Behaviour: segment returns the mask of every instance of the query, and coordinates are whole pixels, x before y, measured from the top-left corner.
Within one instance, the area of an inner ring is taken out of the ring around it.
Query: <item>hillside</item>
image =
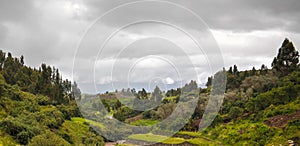
[[[224,101],[219,112],[211,125],[202,131],[197,131],[210,97],[210,93],[215,90],[212,83],[214,79],[218,77],[218,73],[208,78],[207,88],[199,88],[195,80],[180,88],[163,91],[157,86],[152,93],[147,93],[145,89],[138,91],[134,89],[124,89],[120,91],[94,95],[82,95],[76,84],[62,78],[58,69],[43,64],[37,69],[25,66],[23,56],[15,58],[9,53],[0,52],[0,145],[28,145],[33,146],[46,145],[50,146],[63,145],[102,145],[110,140],[125,140],[124,145],[143,144],[158,145],[257,145],[277,145],[300,144],[300,77],[299,54],[290,41],[286,39],[279,50],[270,68],[263,64],[260,69],[251,68],[252,70],[239,71],[236,65],[219,72],[225,72],[227,76],[226,92],[224,96]],[[163,124],[164,120],[173,115],[177,118]],[[192,113],[190,118],[185,117],[186,110]],[[122,127],[118,122],[128,124],[132,127]],[[189,111],[189,107],[196,105],[195,111]],[[177,130],[184,121],[188,124]],[[163,135],[171,133],[176,135],[170,137]],[[175,111],[178,106],[180,110]],[[150,107],[157,104],[157,107]],[[145,126],[141,130],[140,126]]]
[[[63,81],[61,78],[57,69],[53,69],[53,74],[50,67],[43,64],[39,70],[28,67],[24,65],[23,58],[19,61],[18,59],[12,57],[10,53],[6,58],[2,50],[0,53],[2,56],[0,63],[0,145],[6,146],[23,145],[38,146],[45,145],[51,146],[84,145],[104,145],[103,138],[92,130],[87,122],[79,121],[71,117],[79,117],[81,116],[76,104],[74,95],[76,88],[71,89],[71,84],[68,80]]]

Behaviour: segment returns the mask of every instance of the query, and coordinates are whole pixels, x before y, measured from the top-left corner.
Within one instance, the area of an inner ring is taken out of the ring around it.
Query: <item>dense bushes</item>
[[[289,125],[284,129],[284,136],[288,139],[292,140],[296,143],[299,144],[300,142],[300,137],[299,133],[300,129],[300,119],[296,119],[296,120],[291,121],[287,124]]]
[[[238,107],[233,107],[230,109],[229,116],[232,120],[233,119],[238,117],[242,115],[244,111],[242,108]]]
[[[215,129],[206,129],[203,133],[214,139],[215,139],[219,140],[223,142],[223,144],[230,145],[265,145],[271,142],[272,138],[278,133],[281,132],[277,129],[268,127],[262,123],[252,123],[249,121],[239,121],[241,122],[234,123],[230,123],[226,125],[220,125],[213,128]]]
[[[2,96],[3,95],[5,91],[5,87],[6,85],[4,77],[0,74],[0,96]]]
[[[128,118],[133,117],[142,113],[142,112],[134,110],[128,107],[124,107],[126,106],[119,108],[115,114],[113,116],[120,121],[124,121]]]
[[[74,102],[73,102],[68,105],[60,105],[56,106],[59,111],[63,114],[64,118],[64,119],[69,120],[72,118],[70,117],[81,117],[81,115],[78,106],[77,108],[77,104]]]
[[[258,76],[253,76],[249,77],[242,81],[240,88],[245,91],[251,89],[253,90],[254,95],[260,93],[265,92],[272,89],[272,88],[276,87],[278,79],[279,78],[271,74],[266,74],[268,75]]]
[[[0,120],[0,125],[3,131],[11,135],[21,144],[27,144],[29,139],[30,139],[36,135],[40,134],[40,132],[39,127],[37,127],[33,125],[28,125],[23,123],[23,120],[22,120],[18,118],[9,117],[5,119],[1,121]]]
[[[266,118],[273,117],[279,115],[283,115],[290,114],[294,113],[299,110],[300,104],[300,100],[298,100],[284,105],[280,105],[276,106],[274,105],[270,105],[267,109],[266,108],[263,112],[264,117]],[[299,97],[298,99],[300,99]]]
[[[51,132],[48,131],[44,134],[33,137],[28,145],[31,146],[70,146],[70,145],[67,141],[62,138]]]
[[[251,100],[246,107],[249,112],[257,112],[266,108],[272,104],[274,105],[285,104],[295,100],[299,95],[300,91],[300,85],[289,85],[287,86],[275,88],[268,92],[260,94],[256,98],[252,98]]]

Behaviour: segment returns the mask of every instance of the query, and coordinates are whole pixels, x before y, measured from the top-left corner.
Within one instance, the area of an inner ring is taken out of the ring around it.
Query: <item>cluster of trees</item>
[[[2,86],[5,86],[4,94],[0,96],[0,105],[1,109],[0,124],[0,128],[3,134],[7,134],[13,137],[17,143],[24,145],[29,144],[30,140],[39,135],[43,134],[51,129],[59,129],[65,120],[69,120],[73,117],[77,117],[81,115],[75,103],[70,103],[67,105],[59,105],[53,106],[51,99],[46,96],[40,95],[34,95],[30,93],[21,91],[16,87],[5,83],[3,79],[0,74],[0,82],[2,79]],[[60,137],[60,139],[64,139]]]
[[[58,70],[44,64],[38,69],[33,69],[24,65],[24,58],[17,59],[12,57],[11,53],[6,54],[0,51],[1,56],[0,67],[0,131],[1,137],[9,137],[9,139],[0,138],[0,145],[29,145],[31,146],[46,145],[103,145],[104,143],[103,138],[93,131],[91,129],[88,125],[77,123],[72,121],[72,117],[81,117],[81,114],[74,99],[76,94],[80,96],[80,91],[77,87],[76,83],[72,85],[68,80],[63,80]],[[65,131],[63,129],[65,128],[70,128]]]
[[[24,57],[22,56],[19,58],[14,58],[11,53],[6,53],[0,50],[0,73],[4,78],[7,83],[11,85],[16,85],[23,91],[29,92],[35,94],[41,94],[47,96],[55,103],[62,103],[67,102],[73,98],[74,98],[74,94],[79,95],[80,91],[77,87],[76,83],[72,85],[69,80],[63,80],[59,70],[54,67],[48,66],[46,64],[42,64],[38,69],[29,67],[24,64]],[[75,92],[72,92],[72,88],[74,89]]]
[[[285,39],[280,48],[277,55],[271,64],[272,68],[268,69],[266,65],[262,65],[260,69],[256,69],[253,66],[252,70],[239,71],[237,66],[230,67],[227,73],[227,92],[226,90],[224,101],[219,113],[210,127],[201,133],[211,138],[222,142],[226,145],[284,145],[289,140],[293,140],[296,145],[300,143],[300,137],[296,134],[300,128],[298,118],[285,118],[295,114],[299,111],[300,91],[300,76],[299,53],[294,47],[292,42],[287,39]],[[275,128],[269,125],[268,122],[277,124],[282,122],[282,127]],[[208,88],[212,84],[213,76],[208,79]],[[279,118],[280,120],[271,121],[272,118]]]

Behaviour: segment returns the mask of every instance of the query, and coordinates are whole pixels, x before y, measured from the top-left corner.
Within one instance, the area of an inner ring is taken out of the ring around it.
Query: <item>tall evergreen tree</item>
[[[230,74],[233,74],[233,70],[231,65],[228,71]]]
[[[24,64],[24,58],[23,54],[20,58],[20,62],[23,67]]]
[[[254,66],[251,71],[251,76],[257,75],[256,74],[256,70]]]
[[[237,65],[234,65],[234,67],[233,71],[234,75],[238,76],[239,72],[238,71]]]
[[[153,93],[152,94],[151,99],[152,99],[156,102],[158,102],[162,100],[163,96],[162,97],[162,92],[158,86],[156,86]]]
[[[274,69],[283,75],[287,75],[289,73],[293,71],[297,68],[299,61],[299,52],[297,51],[296,50],[292,42],[291,42],[287,39],[286,38],[282,44],[281,48],[279,50],[277,57],[275,57],[272,63],[272,65],[273,69]]]
[[[81,92],[76,82],[74,82],[72,86],[72,95],[76,98],[80,100],[81,98]]]
[[[267,73],[268,69],[266,65],[262,64],[260,71],[261,74],[263,75]]]
[[[3,67],[5,61],[6,55],[4,52],[3,53],[1,49],[0,52],[0,71],[2,71]]]
[[[210,76],[212,77],[208,77],[208,79],[206,85],[208,87],[212,85],[212,78],[214,77]]]

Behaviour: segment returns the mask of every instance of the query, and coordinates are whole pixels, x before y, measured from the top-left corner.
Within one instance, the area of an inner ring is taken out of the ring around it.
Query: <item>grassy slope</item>
[[[289,115],[294,113],[300,109],[300,100],[298,97],[298,100],[284,105],[274,106],[272,105],[267,108],[259,113],[258,115],[262,115],[262,118],[258,121],[254,121],[250,119],[234,119],[236,120],[229,123],[219,125],[213,128],[209,128],[201,132],[201,135],[220,141],[225,145],[230,145],[234,144],[241,145],[258,145],[264,143],[267,145],[286,145],[288,140],[292,139],[296,137],[300,137],[300,132],[296,129],[300,127],[296,127],[288,128],[292,126],[288,123],[284,130],[278,127],[270,127],[264,122],[274,116],[283,115]],[[257,115],[253,115],[250,117],[254,117]],[[290,131],[286,130],[290,128]],[[297,119],[300,120],[300,117]]]
[[[68,141],[72,145],[84,145],[96,143],[103,142],[103,138],[94,134],[94,133],[90,131],[90,126],[84,123],[84,119],[79,118],[70,120],[63,119],[63,116],[56,106],[50,105],[38,105],[43,100],[47,100],[50,98],[39,95],[35,95],[27,92],[20,91],[17,86],[11,86],[3,82],[0,86],[4,85],[5,93],[0,96],[1,101],[0,116],[0,123],[3,123],[0,128],[0,146],[19,145],[17,140],[18,136],[15,135],[19,134],[17,132],[14,136],[9,134],[7,129],[14,130],[14,129],[2,122],[7,121],[15,126],[15,131],[22,128],[24,132],[25,131],[31,132],[30,130],[38,129],[39,133],[35,135],[29,139],[29,144],[33,138],[44,135],[47,131],[51,133],[55,134],[58,140],[64,140]],[[56,124],[61,118],[64,122],[56,128],[49,124]],[[102,127],[104,126],[100,124],[92,121],[86,121],[94,125]],[[12,121],[8,121],[7,119],[12,119]],[[54,115],[55,112],[58,115]],[[69,105],[64,105],[67,107]],[[52,139],[47,140],[51,141]]]
[[[192,137],[194,138],[186,139],[178,137],[172,137],[170,138],[165,136],[159,135],[155,135],[151,133],[145,134],[137,134],[129,136],[129,139],[137,140],[141,141],[152,142],[161,143],[170,145],[177,144],[181,144],[186,142],[191,144],[198,145],[219,145],[219,143],[214,141],[212,141],[206,138],[203,138],[199,133],[191,132],[179,132],[180,135],[187,135]]]
[[[131,125],[140,126],[148,126],[155,125],[158,121],[159,120],[145,119],[141,119],[130,123]]]

